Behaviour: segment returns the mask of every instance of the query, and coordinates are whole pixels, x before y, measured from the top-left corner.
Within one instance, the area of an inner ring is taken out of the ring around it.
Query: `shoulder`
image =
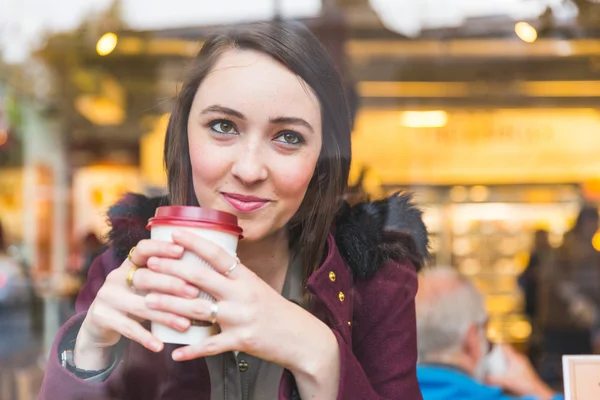
[[[346,205],[341,211],[336,221],[336,225],[334,230],[335,242],[340,254],[350,269],[354,278],[359,279],[373,278],[380,270],[382,274],[411,275],[420,269],[428,257],[429,240],[427,230],[422,218],[422,211],[415,205],[412,195],[405,193],[397,193],[389,197],[372,202],[365,202],[352,206]]]

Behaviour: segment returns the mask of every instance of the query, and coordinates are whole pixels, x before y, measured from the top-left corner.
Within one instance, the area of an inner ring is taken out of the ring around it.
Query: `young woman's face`
[[[267,237],[282,229],[298,210],[314,172],[322,144],[321,112],[317,97],[304,81],[272,58],[257,51],[231,49],[220,56],[213,69],[202,82],[194,98],[188,122],[188,138],[195,193],[200,206],[229,212],[236,215],[244,232],[245,241],[256,241]]]

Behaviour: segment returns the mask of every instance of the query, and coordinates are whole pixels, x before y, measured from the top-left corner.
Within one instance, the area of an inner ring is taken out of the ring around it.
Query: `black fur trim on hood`
[[[422,213],[415,205],[410,194],[398,193],[382,200],[362,203],[352,206],[344,204],[335,225],[335,238],[339,252],[349,266],[354,276],[359,279],[364,279],[374,275],[384,263],[391,260],[409,259],[420,270],[428,256],[428,234],[422,219]],[[112,228],[107,236],[118,259],[125,259],[131,248],[141,240],[151,236],[146,228],[147,222],[154,214],[157,207],[169,204],[166,197],[149,198],[139,194],[129,194],[108,210],[108,221]]]
[[[341,255],[351,266],[354,276],[358,278],[367,278],[375,274],[382,264],[391,260],[409,259],[419,271],[429,256],[429,245],[427,229],[422,219],[422,211],[414,204],[412,195],[407,193],[396,193],[390,197],[372,202],[365,202],[353,206],[345,205],[337,219],[335,232],[336,242]]]
[[[159,197],[149,198],[140,194],[129,193],[117,203],[110,207],[107,214],[108,223],[111,227],[108,237],[109,243],[115,251],[117,259],[124,259],[128,254],[131,248],[136,245],[139,241],[150,237],[150,233],[146,228],[149,219],[154,216],[156,209],[160,206],[169,204],[167,197]]]

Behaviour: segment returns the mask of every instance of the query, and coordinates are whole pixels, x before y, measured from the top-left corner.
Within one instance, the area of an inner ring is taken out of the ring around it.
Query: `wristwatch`
[[[79,378],[83,379],[87,379],[95,377],[105,372],[110,369],[115,360],[109,364],[109,366],[101,370],[85,370],[77,368],[74,362],[74,352],[71,348],[63,351],[60,355],[61,365],[69,371]]]

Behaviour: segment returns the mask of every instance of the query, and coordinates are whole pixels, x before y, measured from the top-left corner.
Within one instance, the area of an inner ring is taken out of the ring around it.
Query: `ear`
[[[475,324],[471,324],[468,329],[463,346],[463,350],[465,355],[469,360],[470,363],[475,366],[479,361],[483,355],[482,353],[481,342],[482,342],[480,328]]]

